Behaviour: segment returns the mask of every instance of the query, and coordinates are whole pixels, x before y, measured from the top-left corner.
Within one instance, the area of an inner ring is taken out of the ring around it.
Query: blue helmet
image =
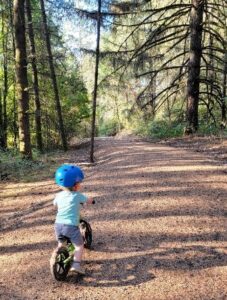
[[[55,174],[55,181],[59,186],[66,187],[73,187],[76,183],[80,182],[84,179],[84,175],[82,171],[78,166],[70,165],[61,165],[57,170]]]

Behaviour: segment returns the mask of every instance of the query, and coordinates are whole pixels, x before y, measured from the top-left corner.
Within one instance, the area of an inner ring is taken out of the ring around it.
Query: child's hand
[[[94,201],[92,197],[89,197],[87,201],[87,204],[95,204],[95,199]]]

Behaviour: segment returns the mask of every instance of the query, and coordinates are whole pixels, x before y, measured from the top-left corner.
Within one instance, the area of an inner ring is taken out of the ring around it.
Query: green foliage
[[[5,151],[0,150],[0,181],[15,180],[23,182],[39,181],[44,180],[49,180],[54,177],[54,173],[56,169],[65,157],[67,159],[65,151],[60,150],[56,150],[47,152],[43,154],[39,153],[36,149],[33,148],[33,160],[22,159],[20,154],[18,150],[13,150],[13,149]]]
[[[172,6],[171,0],[155,1],[142,1],[139,5],[131,6],[129,2],[116,1],[115,6],[109,6],[112,10],[118,12],[127,8],[138,13],[108,19],[108,24],[114,21],[112,25],[102,30],[101,50],[99,74],[99,85],[97,107],[97,134],[102,135],[114,135],[124,128],[141,135],[162,138],[182,135],[185,126],[187,74],[183,72],[183,64],[188,58],[188,37],[181,37],[182,32],[186,32],[189,25],[189,2],[176,1],[177,5]],[[64,10],[62,3],[73,3],[73,0],[47,2],[47,15],[49,30],[51,34],[51,43],[65,130],[68,139],[74,136],[79,138],[88,136],[90,132],[91,99],[93,91],[95,59],[88,54],[82,54],[70,47],[80,47],[76,40],[66,43],[64,28],[64,17],[69,11]],[[225,28],[221,22],[213,22],[211,13],[224,22],[226,14],[221,14],[222,5],[215,6],[216,1],[211,1],[211,5],[208,10],[204,25],[207,30],[204,34],[204,47],[209,49],[203,53],[201,72],[199,115],[200,130],[198,134],[219,134],[219,125],[222,121],[221,106],[221,96],[224,92],[223,76],[224,50],[226,33]],[[42,132],[45,149],[52,149],[61,144],[58,121],[54,99],[54,93],[51,80],[39,1],[32,0],[33,25],[34,29],[41,109]],[[13,28],[10,23],[8,1],[3,1],[0,8],[7,14],[2,14],[2,27],[5,21],[5,29],[9,30],[8,35],[0,30],[1,65],[0,72],[0,87],[2,95],[4,88],[4,80],[3,57],[5,52],[7,59],[8,82],[7,99],[7,135],[9,147],[15,147],[15,135],[18,140],[17,119],[17,104],[15,100],[15,70],[13,52],[13,42],[12,38]],[[30,50],[28,46],[28,71],[30,102],[29,116],[32,145],[35,149],[36,141],[35,110]],[[93,50],[95,46],[92,44],[95,20],[90,29],[88,19],[84,18],[83,23],[87,30],[81,29],[83,42]],[[76,20],[76,15],[72,13],[70,17],[72,22]],[[175,33],[180,42],[175,45]],[[165,39],[169,34],[173,35],[173,39]],[[211,72],[212,67],[217,68],[217,72]],[[7,48],[3,49],[3,41],[7,44]],[[178,77],[180,69],[183,73],[182,77]],[[92,3],[85,1],[94,10]],[[89,30],[89,37],[84,33]],[[103,9],[107,9],[103,1]],[[14,165],[18,165],[17,160]]]
[[[151,123],[149,128],[150,134],[151,137],[160,138],[175,137],[182,136],[183,134],[184,128],[184,124],[179,124],[175,122],[170,123],[164,120],[160,120],[162,121],[154,121]]]
[[[90,108],[90,104],[87,91],[79,71],[76,61],[72,59],[67,61],[67,67],[68,71],[63,75],[59,78],[60,95],[61,93],[63,115],[64,119],[65,131],[69,140],[72,136],[84,137],[86,134],[84,129],[86,126],[91,113]]]
[[[103,122],[99,125],[98,134],[100,136],[113,136],[117,134],[119,130],[119,125],[117,121],[113,119],[110,119]]]
[[[129,128],[144,135],[161,137],[182,135],[185,124],[185,120],[188,115],[187,110],[187,100],[188,70],[184,67],[189,57],[189,35],[191,3],[177,0],[173,6],[171,0],[161,1],[143,1],[135,6],[131,6],[133,1],[117,1],[112,8],[117,11],[126,9],[137,13],[122,17],[115,17],[115,23],[108,32],[103,33],[102,49],[105,53],[101,61],[100,74],[102,79],[106,77],[105,86],[102,82],[99,100],[104,108],[102,112],[103,123],[108,122],[107,118],[112,112],[112,117],[116,115],[116,110],[113,105],[116,98],[121,123],[125,123],[127,116],[123,114],[123,110],[139,114],[140,118],[133,117],[128,123]],[[199,107],[199,124],[205,120],[209,123],[216,121],[217,128],[222,121],[221,98],[224,93],[223,82],[224,78],[223,63],[226,59],[225,53],[226,27],[226,13],[222,12],[224,2],[218,6],[216,1],[211,1],[211,5],[204,16],[204,23],[203,58],[201,63],[200,100],[199,105],[204,104],[203,110]],[[141,121],[151,109],[156,121]],[[208,127],[205,131],[219,132],[212,126]],[[212,22],[216,18],[219,22]]]
[[[202,122],[199,127],[198,134],[204,136],[210,135],[217,136],[226,136],[227,134],[227,130],[226,128],[222,130],[220,126],[213,123],[208,124],[207,122]]]
[[[183,135],[184,129],[185,124],[174,122],[169,122],[165,120],[155,120],[157,119],[150,121],[142,121],[139,118],[135,124],[135,133],[142,136],[147,137],[155,138],[159,139],[166,138],[174,137],[178,137]]]
[[[31,177],[32,172],[39,172],[44,168],[44,164],[42,161],[38,160],[38,153],[34,151],[34,157],[35,155],[36,159],[32,161],[33,160],[22,159],[20,154],[18,151],[14,150],[10,150],[4,151],[0,150],[0,178],[1,180],[14,179],[21,179],[28,178],[28,173],[30,178]]]
[[[79,65],[75,53],[73,53],[66,47],[60,27],[55,15],[48,10],[47,13],[48,24],[51,35],[51,42],[54,64],[58,83],[60,100],[61,101],[63,118],[66,134],[69,140],[73,136],[86,136],[90,113],[90,105],[86,88],[79,70]],[[40,2],[36,0],[31,0],[32,5],[33,27],[34,31],[39,85],[39,93],[41,105],[41,113],[42,133],[44,149],[52,149],[58,147],[61,143],[58,120],[56,112],[56,105],[54,99],[54,94],[47,56],[47,52],[45,36],[43,31],[42,18],[40,8]],[[9,148],[15,147],[15,134],[18,145],[18,128],[17,101],[15,93],[15,70],[13,53],[12,32],[13,28],[9,27],[9,34],[4,36],[0,32],[0,47],[3,54],[4,52],[2,48],[3,38],[8,38],[7,45],[8,49],[7,58],[8,83],[7,100],[7,136]],[[30,129],[32,146],[35,150],[36,144],[35,103],[33,87],[33,73],[31,63],[29,40],[27,35],[28,49],[27,48],[28,59],[29,101],[29,106]],[[2,66],[0,69],[0,84],[1,94],[3,94],[4,84],[4,70]],[[1,55],[0,61],[3,67],[3,55]],[[5,16],[7,25],[9,21],[9,16]],[[0,111],[2,117],[2,112]]]

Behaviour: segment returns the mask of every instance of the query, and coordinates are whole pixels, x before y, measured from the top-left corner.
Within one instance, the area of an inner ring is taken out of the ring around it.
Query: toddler
[[[56,237],[58,241],[58,247],[64,246],[59,238],[63,235],[69,238],[73,244],[75,248],[73,263],[70,270],[76,272],[85,276],[85,272],[81,266],[81,263],[84,246],[84,242],[79,228],[80,216],[80,204],[92,204],[94,199],[86,197],[86,196],[79,192],[81,188],[81,183],[84,179],[84,175],[82,171],[78,166],[70,165],[61,165],[57,170],[55,174],[55,178],[56,184],[62,188],[62,191],[57,194],[54,200],[54,205],[57,206],[57,212],[55,224],[55,229]]]

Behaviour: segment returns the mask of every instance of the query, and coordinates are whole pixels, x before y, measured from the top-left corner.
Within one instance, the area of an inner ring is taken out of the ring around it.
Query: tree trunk
[[[226,15],[227,10],[226,5],[225,7],[223,0],[222,2],[224,9],[224,14],[225,18],[224,22],[225,26],[224,31],[224,48],[225,52],[224,57],[223,78],[223,82],[222,97],[222,107],[221,111],[222,115],[222,122],[221,127],[224,128],[226,127],[226,109],[227,91],[227,13]]]
[[[41,107],[39,93],[38,70],[37,72],[37,69],[36,56],[35,41],[34,36],[33,25],[31,9],[31,4],[30,0],[26,0],[26,7],[28,26],[28,31],[30,44],[31,58],[31,62],[33,73],[33,84],[35,99],[35,103],[36,109],[35,113],[36,133],[36,137],[37,147],[40,152],[44,151],[43,150],[42,132],[41,121]]]
[[[225,62],[223,72],[223,90],[222,94],[223,92],[222,103],[222,127],[226,128],[226,107],[227,93],[226,88],[227,90],[227,53],[225,53]],[[227,47],[225,47],[226,52],[227,51]]]
[[[8,125],[7,110],[7,104],[8,86],[8,66],[7,49],[5,43],[4,43],[3,58],[3,62],[4,78],[4,82],[3,99],[3,124],[4,142],[4,148],[7,148],[7,129]],[[7,42],[7,33],[6,35],[6,44]],[[4,36],[3,39],[4,41]]]
[[[53,85],[54,92],[55,98],[55,102],[57,114],[58,116],[60,133],[62,142],[63,149],[66,151],[67,149],[67,142],[64,127],[62,115],[61,105],[59,95],[55,71],[53,60],[52,49],[51,50],[50,36],[47,23],[46,13],[45,9],[44,0],[40,0],[41,9],[43,21],[45,37],[46,39],[46,43],[48,55],[49,65],[50,69],[50,73]]]
[[[191,31],[190,36],[191,37],[190,42],[190,52],[189,65],[188,63],[189,70],[187,86],[187,127],[185,131],[186,134],[192,134],[198,130],[198,108],[199,104],[200,82],[200,70],[202,51],[202,44],[203,22],[204,4],[204,0],[192,0],[192,5],[190,19],[190,27]]]
[[[7,117],[7,105],[8,85],[8,55],[7,51],[8,37],[8,27],[6,23],[6,19],[5,12],[6,8],[5,6],[5,11],[3,8],[2,11],[2,15],[1,13],[2,21],[2,40],[3,60],[3,82],[2,103],[2,126],[1,147],[3,148],[7,148],[7,122],[8,124]]]
[[[15,39],[15,48],[16,78],[16,92],[18,103],[18,111],[19,133],[19,149],[21,153],[24,157],[31,158],[32,156],[31,145],[30,141],[29,120],[29,101],[28,90],[27,67],[26,45],[25,30],[25,15],[24,6],[25,0],[14,0],[14,17]]]
[[[98,0],[98,4],[97,21],[97,37],[96,42],[97,40],[96,50],[96,54],[95,73],[94,87],[93,98],[93,104],[92,119],[91,138],[91,145],[90,156],[90,160],[93,164],[94,160],[94,139],[95,135],[96,115],[97,98],[98,86],[98,76],[99,66],[100,46],[100,40],[101,20],[101,4],[102,4],[101,0]]]
[[[2,93],[0,89],[0,148],[3,148],[4,144],[4,140],[3,129],[3,121],[2,106]]]
[[[17,148],[17,140],[19,139],[18,132],[18,126],[17,122],[18,118],[17,110],[16,92],[15,82],[16,80],[15,75],[14,73],[13,80],[13,125],[14,141],[13,146],[14,144],[14,148]],[[12,1],[9,1],[9,18],[10,26],[12,29],[14,25],[13,22],[13,5]],[[15,38],[13,30],[11,30],[11,34],[13,50],[13,57],[15,57],[16,50],[15,49]]]

